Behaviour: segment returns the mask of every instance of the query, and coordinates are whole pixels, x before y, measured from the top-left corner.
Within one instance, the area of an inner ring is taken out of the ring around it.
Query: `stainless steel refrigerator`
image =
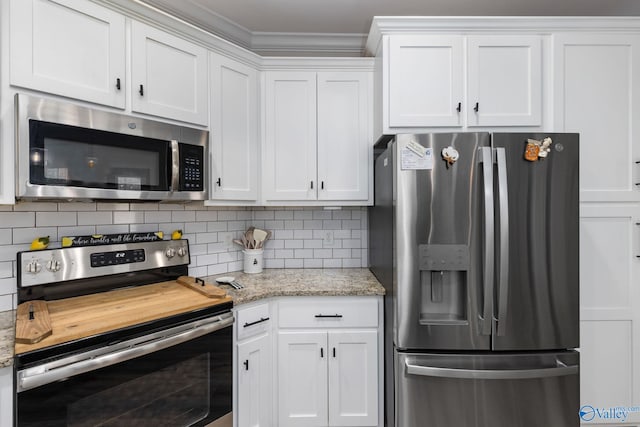
[[[579,346],[578,134],[459,133],[449,134],[398,135],[387,143],[377,143],[375,161],[375,205],[369,209],[370,268],[385,287],[385,378],[386,426],[391,427],[563,427],[579,426],[579,355],[574,349]]]

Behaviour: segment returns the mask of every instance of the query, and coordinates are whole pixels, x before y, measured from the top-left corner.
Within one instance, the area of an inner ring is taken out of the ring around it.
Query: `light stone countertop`
[[[236,290],[227,285],[217,284],[233,298],[235,306],[271,297],[282,296],[351,296],[384,295],[385,290],[368,268],[347,268],[345,269],[264,269],[262,273],[252,274],[247,274],[240,272],[234,272],[210,276],[204,278],[206,282],[214,283],[217,277],[231,276],[245,288]]]
[[[8,367],[13,365],[15,330],[15,310],[9,310],[7,311],[0,312],[0,368]]]

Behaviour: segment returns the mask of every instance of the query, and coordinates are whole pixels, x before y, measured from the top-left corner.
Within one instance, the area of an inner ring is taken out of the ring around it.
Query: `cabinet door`
[[[542,91],[541,68],[541,36],[470,36],[467,43],[468,53],[468,94],[465,108],[468,126],[537,126],[541,124],[541,103]]]
[[[199,46],[139,22],[133,21],[131,37],[132,55],[132,111],[203,125],[207,125],[208,117],[207,51]]]
[[[388,90],[389,126],[396,127],[460,126],[463,97],[463,36],[400,35],[389,37],[389,53],[386,60],[388,65]]]
[[[10,8],[10,83],[14,85],[119,108],[125,108],[125,17],[93,3],[81,0],[11,0]]]
[[[264,199],[268,201],[291,200],[316,200],[318,184],[316,178],[316,72],[267,72],[265,76],[265,127],[264,180]]]
[[[279,417],[278,427],[297,427],[326,426],[328,421],[327,392],[327,332],[306,332],[279,332],[278,337],[278,398]]]
[[[271,374],[270,335],[265,334],[238,344],[238,389],[237,393],[238,403],[238,427],[266,427],[271,425],[271,413],[272,397],[271,388],[272,383]]]
[[[329,360],[329,426],[378,426],[378,334],[376,330],[370,331],[329,331],[328,336]]]
[[[637,135],[640,129],[640,37],[633,35],[560,34],[554,37],[555,70],[554,107],[557,130],[580,133],[580,184],[582,201],[640,201],[640,146]]]
[[[258,164],[257,71],[250,67],[225,57],[212,53],[210,62],[211,74],[211,139],[212,145],[211,198],[218,200],[232,200],[255,201],[258,195],[257,188]]]
[[[318,83],[317,99],[318,105],[317,142],[319,191],[318,200],[369,200],[369,177],[371,146],[371,137],[370,126],[371,108],[370,95],[372,91],[370,80],[371,73],[361,72],[340,72],[336,73],[320,72],[317,77]]]

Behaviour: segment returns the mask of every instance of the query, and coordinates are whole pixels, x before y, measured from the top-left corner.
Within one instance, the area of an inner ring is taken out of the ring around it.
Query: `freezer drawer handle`
[[[517,370],[487,370],[465,369],[447,368],[413,365],[407,360],[405,362],[407,374],[434,377],[466,379],[480,379],[503,380],[522,379],[545,378],[579,374],[579,365],[574,365],[568,366],[557,360],[556,361],[558,366],[554,368],[548,368]]]
[[[251,326],[264,322],[268,321],[269,319],[269,317],[265,317],[267,318],[260,318],[259,320],[252,322],[244,322],[246,323],[242,326],[245,327],[245,328]]]

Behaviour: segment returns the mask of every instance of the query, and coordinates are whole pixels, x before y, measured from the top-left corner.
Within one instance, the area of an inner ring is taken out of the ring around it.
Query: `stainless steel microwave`
[[[15,98],[16,120],[16,199],[108,199],[186,201],[206,199],[208,177],[206,160],[208,151],[208,131],[170,124],[88,108],[65,102],[18,94]]]

